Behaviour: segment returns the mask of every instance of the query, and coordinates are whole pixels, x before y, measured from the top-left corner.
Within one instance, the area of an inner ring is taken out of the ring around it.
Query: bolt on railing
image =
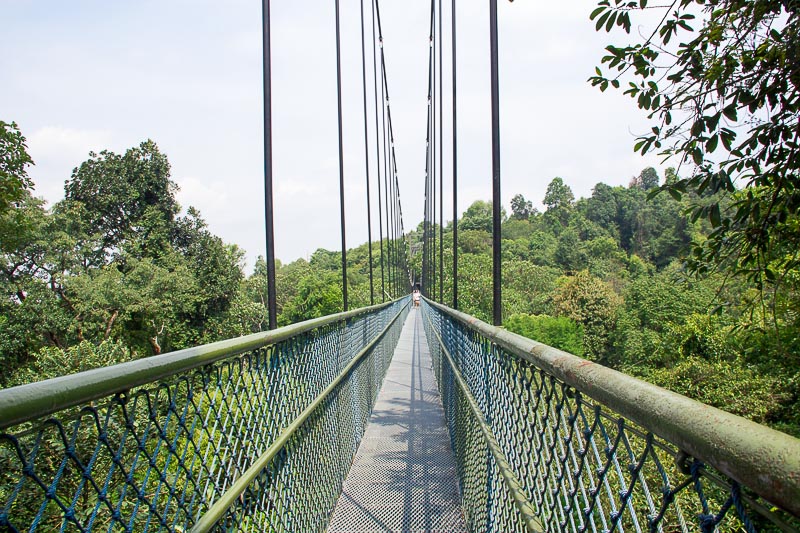
[[[408,311],[408,298],[389,303],[317,319],[267,332],[0,391],[0,531],[231,531],[321,531],[325,528],[366,425]]]
[[[800,531],[800,440],[496,327],[426,299],[423,308],[424,322],[457,464],[462,503],[470,532],[625,532]]]

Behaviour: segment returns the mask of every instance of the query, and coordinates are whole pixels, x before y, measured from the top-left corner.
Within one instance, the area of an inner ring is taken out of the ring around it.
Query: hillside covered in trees
[[[686,218],[691,205],[711,206],[730,201],[718,196],[652,194],[660,184],[680,180],[671,169],[662,179],[653,168],[646,168],[626,186],[595,185],[591,197],[575,199],[569,185],[557,177],[550,182],[539,213],[523,195],[514,196],[503,224],[503,325],[519,333],[785,431],[800,436],[800,383],[797,275],[785,277],[782,284],[764,284],[711,269],[686,273],[693,243],[703,242],[713,228],[706,218]],[[211,234],[197,209],[189,208],[182,214],[167,158],[151,140],[120,154],[105,151],[88,157],[65,182],[65,199],[48,208],[33,195],[24,138],[14,124],[4,124],[4,180],[17,186],[4,188],[0,212],[0,289],[0,358],[3,387],[193,346],[266,329],[266,265],[259,259],[252,274],[244,274],[243,250]],[[279,326],[342,310],[340,252],[319,249],[310,257],[277,267]],[[459,298],[461,310],[486,320],[491,314],[491,204],[477,200],[459,219]],[[350,307],[370,304],[368,247],[366,243],[347,252]],[[390,279],[389,257],[386,243],[373,242],[374,297],[402,295],[406,290],[405,280]],[[441,289],[444,303],[451,302],[452,223],[443,229],[445,274]],[[421,225],[407,235],[412,271],[418,278],[421,266]],[[383,280],[380,273],[381,250],[385,255]],[[438,298],[439,286],[429,292]]]
[[[691,263],[692,253],[713,229],[707,218],[691,217],[697,205],[718,206],[725,212],[731,199],[718,194],[685,194],[679,200],[656,189],[680,179],[671,168],[662,181],[653,168],[646,168],[625,187],[596,184],[589,198],[575,199],[570,187],[559,177],[550,182],[543,200],[544,212],[537,211],[525,197],[516,194],[502,226],[503,288],[503,323],[508,329],[732,412],[796,435],[800,434],[800,383],[797,272],[775,283],[759,285],[745,275],[730,274],[726,269],[699,268]],[[459,308],[490,323],[492,310],[491,277],[491,203],[477,200],[459,219]],[[452,263],[452,226],[444,228],[445,266]],[[444,303],[452,300],[447,267],[442,292]],[[420,253],[411,260],[417,270],[421,267]],[[417,239],[422,227],[411,238]],[[431,293],[438,298],[438,288]]]

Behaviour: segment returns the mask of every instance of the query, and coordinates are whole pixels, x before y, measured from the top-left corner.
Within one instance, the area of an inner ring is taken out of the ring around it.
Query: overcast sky
[[[0,59],[0,120],[16,121],[28,139],[29,151],[36,164],[29,172],[36,185],[35,194],[53,203],[63,197],[63,183],[91,151],[109,150],[120,153],[150,137],[170,159],[182,207],[197,206],[215,234],[246,249],[250,268],[258,255],[264,255],[261,3],[255,0],[142,0],[122,2],[103,0],[0,0],[4,47]],[[520,0],[500,3],[500,71],[503,204],[519,192],[539,206],[549,180],[560,175],[578,197],[590,195],[595,183],[626,184],[646,166],[656,166],[664,174],[657,158],[644,159],[631,151],[636,135],[650,129],[632,100],[614,91],[603,94],[586,82],[611,38],[597,33],[588,18],[595,0],[554,1]],[[340,249],[335,68],[334,1],[272,0],[276,256],[285,262],[310,255],[316,248]],[[414,228],[422,219],[424,189],[429,3],[425,0],[382,0],[381,6],[405,229]],[[458,5],[459,209],[462,213],[473,200],[491,198],[488,1],[460,0]],[[358,0],[341,0],[343,45],[344,139],[348,246],[366,242],[365,179]],[[451,213],[450,89],[449,44],[445,48],[445,213]],[[445,42],[449,43],[449,0],[445,0]]]

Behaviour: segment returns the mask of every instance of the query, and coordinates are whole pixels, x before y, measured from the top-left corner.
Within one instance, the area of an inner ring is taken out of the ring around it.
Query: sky
[[[198,207],[212,232],[247,251],[248,270],[265,251],[264,220],[261,24],[261,3],[254,0],[138,0],[132,3],[103,0],[0,0],[4,40],[0,63],[0,119],[19,123],[35,165],[28,171],[35,184],[34,194],[52,203],[63,198],[63,183],[91,151],[110,150],[118,154],[151,138],[169,158],[180,205]],[[648,120],[631,99],[615,91],[602,93],[587,82],[607,45],[623,37],[596,32],[589,17],[596,0],[557,2],[519,0],[499,4],[501,165],[503,203],[507,210],[514,194],[522,194],[539,208],[548,183],[557,175],[570,185],[577,197],[589,196],[596,182],[625,186],[647,166],[665,169],[657,156],[642,157],[632,151],[636,136],[649,130]],[[285,263],[311,254],[318,248],[340,250],[334,2],[272,0],[273,95],[273,150],[276,257]],[[405,229],[415,228],[423,217],[430,1],[418,0],[381,0],[381,13]],[[458,129],[458,206],[461,213],[474,201],[491,199],[491,154],[488,1],[460,0],[457,7]],[[367,229],[359,0],[341,0],[346,227],[348,248],[367,241]],[[446,221],[452,219],[449,1],[444,1],[444,189]],[[375,153],[369,152],[373,214],[373,240],[378,240]],[[369,125],[370,146],[375,145],[373,125]],[[369,10],[366,31],[371,34]]]

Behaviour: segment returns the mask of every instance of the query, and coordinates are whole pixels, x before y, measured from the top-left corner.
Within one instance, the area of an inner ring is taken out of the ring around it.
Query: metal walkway
[[[421,310],[416,309],[409,313],[393,358],[377,400],[368,426],[348,476],[328,529],[328,533],[371,532],[421,533],[426,532],[466,532],[459,501],[455,461],[445,423],[441,401],[431,366],[431,359],[423,327]]]

